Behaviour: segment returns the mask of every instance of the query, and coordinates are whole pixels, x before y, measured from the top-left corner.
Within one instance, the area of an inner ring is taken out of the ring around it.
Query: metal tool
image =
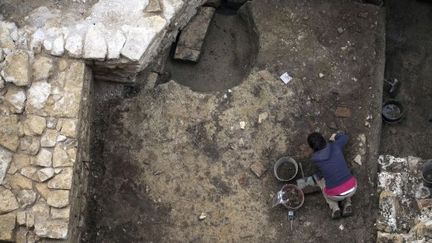
[[[293,210],[289,210],[288,213],[288,219],[290,222],[290,227],[292,231],[293,228],[293,222],[295,218],[296,214],[295,216],[295,211]]]

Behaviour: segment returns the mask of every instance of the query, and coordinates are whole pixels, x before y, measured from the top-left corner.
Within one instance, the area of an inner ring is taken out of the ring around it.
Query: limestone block
[[[107,52],[107,46],[104,35],[104,29],[103,25],[91,25],[88,30],[85,38],[84,45],[84,58],[89,59],[91,59],[104,60],[106,56]]]
[[[74,163],[76,158],[76,149],[72,148],[68,149],[63,146],[64,145],[56,145],[54,149],[53,158],[53,164],[54,168],[61,167],[69,166],[73,166]]]
[[[17,170],[19,170],[25,167],[26,167],[30,166],[30,157],[28,155],[24,154],[14,154],[13,157],[13,163]]]
[[[54,239],[67,239],[68,231],[68,220],[60,219],[37,219],[35,222],[35,233],[40,237],[44,237]]]
[[[31,155],[35,155],[39,152],[40,146],[40,140],[36,137],[30,136],[26,136],[21,139],[19,147],[19,151],[25,154]]]
[[[54,169],[52,168],[42,168],[44,169],[40,169],[37,173],[39,180],[39,181],[43,182],[48,180],[52,178],[54,175]]]
[[[77,132],[77,126],[78,120],[76,119],[63,119],[62,122],[61,134],[68,137],[75,138],[76,138]]]
[[[3,184],[3,181],[5,177],[10,164],[12,160],[12,153],[1,147],[0,148],[0,185]]]
[[[16,243],[29,243],[31,242],[27,241],[27,236],[29,233],[27,229],[26,228],[20,227],[16,232]],[[17,220],[18,222],[18,218],[17,216]]]
[[[25,208],[28,206],[32,205],[36,200],[36,193],[32,190],[19,190],[16,196],[21,208]]]
[[[6,82],[11,82],[18,86],[26,86],[30,84],[30,58],[27,52],[21,50],[17,50],[17,51],[10,53],[6,58],[5,62],[5,66],[1,74]]]
[[[41,140],[41,147],[54,147],[56,143],[57,139],[58,133],[56,130],[52,129],[46,129],[45,133],[42,135]]]
[[[52,73],[53,65],[53,59],[42,56],[38,56],[35,60],[32,66],[33,82],[38,81],[45,81],[49,78]]]
[[[108,33],[106,37],[107,44],[108,48],[108,59],[116,59],[120,58],[120,53],[126,41],[126,38],[124,34],[120,30],[116,30],[115,32]]]
[[[171,20],[179,10],[183,7],[184,3],[183,1],[179,0],[161,0],[161,2],[163,6],[163,15],[166,20],[170,22]]]
[[[60,56],[64,54],[65,41],[64,40],[63,34],[60,34],[60,35],[56,37],[52,43],[51,55],[56,56]]]
[[[121,51],[122,55],[132,61],[139,61],[149,47],[166,26],[166,20],[158,16],[152,16],[146,18],[141,22],[139,23],[139,27],[123,26],[122,28],[126,35],[126,42]]]
[[[0,241],[13,241],[14,239],[14,230],[16,222],[16,217],[15,213],[8,213],[10,214],[0,215]]]
[[[14,195],[9,189],[7,189],[0,187],[0,214],[2,214],[10,212],[19,208],[19,206],[15,196]]]
[[[15,152],[17,149],[19,144],[18,131],[18,117],[15,115],[3,115],[1,116],[0,117],[0,145],[3,146],[8,149]]]
[[[378,232],[377,239],[376,243],[386,243],[390,242],[395,243],[403,243],[405,242],[403,236],[399,234],[392,234],[380,232]]]
[[[21,169],[20,172],[20,174],[28,178],[33,180],[37,180],[37,174],[36,176],[37,168],[30,166],[31,167],[26,167]]]
[[[34,161],[33,159],[33,164],[36,165],[44,167],[51,167],[52,165],[53,155],[51,151],[47,149],[43,148],[42,148],[36,157]]]
[[[45,34],[43,30],[42,29],[38,29],[32,34],[30,42],[30,49],[36,53],[40,53],[42,48],[43,43],[45,39]]]
[[[377,226],[378,230],[389,233],[396,232],[398,228],[398,222],[397,218],[400,207],[399,203],[394,193],[390,191],[384,191],[380,193],[379,202],[379,207],[380,211],[377,220]]]
[[[27,104],[27,111],[34,112],[34,110],[42,109],[45,105],[51,92],[51,85],[45,81],[39,81],[41,82],[36,82],[32,83],[32,84],[28,91],[27,98],[28,99]]]
[[[62,209],[52,208],[51,209],[51,217],[54,219],[68,219],[70,215],[70,206],[67,207]]]
[[[73,172],[72,168],[70,167],[66,168],[64,168],[61,173],[57,175],[52,179],[48,182],[48,188],[53,189],[66,189],[70,190],[72,186]]]
[[[6,179],[7,183],[8,182],[12,189],[16,190],[21,189],[32,189],[32,180],[25,177],[18,173],[15,174],[10,176],[7,176]]]
[[[15,86],[12,86],[8,87],[8,90],[4,97],[6,102],[10,105],[11,109],[10,109],[12,113],[22,113],[24,109],[26,98],[25,90],[21,88],[19,88]]]
[[[32,214],[37,218],[49,218],[49,207],[46,201],[42,199],[40,199],[31,209],[31,214]]]
[[[47,200],[48,196],[49,195],[51,191],[48,187],[46,183],[36,183],[35,186],[36,190],[40,196],[46,200]]]
[[[17,29],[17,28],[14,23],[12,23],[0,22],[0,47],[3,48],[15,49],[15,43],[10,35],[10,33]]]
[[[145,11],[149,13],[158,13],[162,11],[162,8],[160,3],[159,0],[149,0],[149,3],[146,8]]]
[[[46,127],[46,120],[44,117],[33,115],[28,115],[24,122],[24,134],[29,136],[34,135],[41,135],[45,129]]]
[[[185,28],[180,35],[178,43],[176,49],[174,57],[176,59],[184,60],[188,61],[197,62],[200,56],[201,52],[202,46],[204,42],[210,22],[213,17],[215,10],[213,7],[202,7],[197,14]]]
[[[82,57],[83,47],[83,39],[81,35],[76,33],[73,33],[68,36],[66,40],[65,48],[70,57],[78,58]]]
[[[55,129],[57,125],[57,119],[53,117],[48,117],[47,120],[47,128],[51,129]]]
[[[24,211],[18,211],[16,217],[17,215],[17,221],[18,225],[25,225],[26,223],[26,212]]]
[[[53,190],[48,196],[47,200],[47,204],[53,207],[58,208],[63,208],[69,205],[69,191],[67,190]]]

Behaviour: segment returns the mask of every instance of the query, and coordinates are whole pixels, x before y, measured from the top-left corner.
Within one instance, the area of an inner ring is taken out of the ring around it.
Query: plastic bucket
[[[283,186],[281,190],[286,193],[288,201],[288,202],[283,204],[287,209],[296,210],[300,208],[304,203],[304,195],[303,191],[293,184],[287,184]],[[290,198],[290,196],[294,196],[297,198]]]
[[[382,109],[382,116],[384,121],[388,123],[396,123],[400,121],[403,118],[404,114],[404,109],[402,105],[399,101],[395,100],[389,100],[384,103]]]
[[[432,188],[432,160],[429,160],[425,162],[422,168],[422,174],[423,184],[427,187]]]
[[[296,161],[293,158],[289,157],[282,157],[275,163],[274,168],[274,176],[280,181],[286,182],[289,181],[293,180],[296,176],[298,172],[298,165]]]

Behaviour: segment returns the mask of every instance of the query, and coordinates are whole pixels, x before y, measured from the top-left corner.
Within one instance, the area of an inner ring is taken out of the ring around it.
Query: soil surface
[[[377,207],[375,191],[376,159],[379,142],[381,95],[384,66],[384,40],[383,11],[375,6],[348,1],[263,0],[250,2],[244,10],[249,13],[259,37],[259,49],[255,65],[239,85],[231,89],[201,93],[173,81],[162,84],[153,89],[143,89],[141,83],[134,86],[123,86],[96,82],[95,116],[91,168],[88,226],[83,242],[336,242],[373,242],[375,237],[374,223]],[[307,135],[313,131],[320,131],[328,137],[337,130],[346,130],[352,137],[346,149],[347,159],[359,182],[358,193],[352,198],[355,216],[335,221],[330,219],[330,211],[320,194],[307,195],[304,206],[299,210],[291,231],[285,207],[271,208],[272,199],[282,186],[271,173],[275,161],[284,156],[291,156],[301,163],[307,175],[311,175],[314,171],[308,159],[310,155],[306,142]],[[268,171],[258,179],[248,168],[258,160]],[[349,108],[352,114],[344,119],[334,114],[338,106]],[[223,61],[215,51],[214,62],[209,62],[206,68],[211,70]],[[286,85],[277,77],[287,71],[294,79]],[[200,87],[202,80],[192,77],[189,86]],[[352,162],[356,155],[362,155],[362,166]],[[226,83],[217,83],[213,89],[227,88]]]
[[[399,0],[395,1],[387,1],[386,5],[387,11],[387,15],[386,70],[385,75],[387,79],[398,79],[401,83],[396,99],[400,101],[404,107],[405,113],[405,118],[398,124],[384,124],[382,134],[381,153],[392,155],[399,157],[414,156],[420,157],[426,159],[432,158],[432,113],[432,23],[432,5],[430,1],[410,1]],[[390,99],[389,95],[385,95],[384,99]]]

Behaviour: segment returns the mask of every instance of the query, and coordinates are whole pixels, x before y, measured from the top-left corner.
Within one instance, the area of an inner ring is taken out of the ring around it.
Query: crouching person
[[[311,159],[318,168],[318,172],[316,175],[318,178],[318,183],[321,188],[324,197],[332,212],[332,218],[336,219],[342,216],[347,217],[352,215],[353,211],[351,201],[351,197],[355,194],[357,187],[357,181],[348,168],[343,152],[344,148],[348,141],[349,137],[345,134],[341,133],[335,134],[330,138],[330,143],[327,143],[323,136],[319,133],[316,132],[309,135],[307,140],[309,145],[314,151]]]

